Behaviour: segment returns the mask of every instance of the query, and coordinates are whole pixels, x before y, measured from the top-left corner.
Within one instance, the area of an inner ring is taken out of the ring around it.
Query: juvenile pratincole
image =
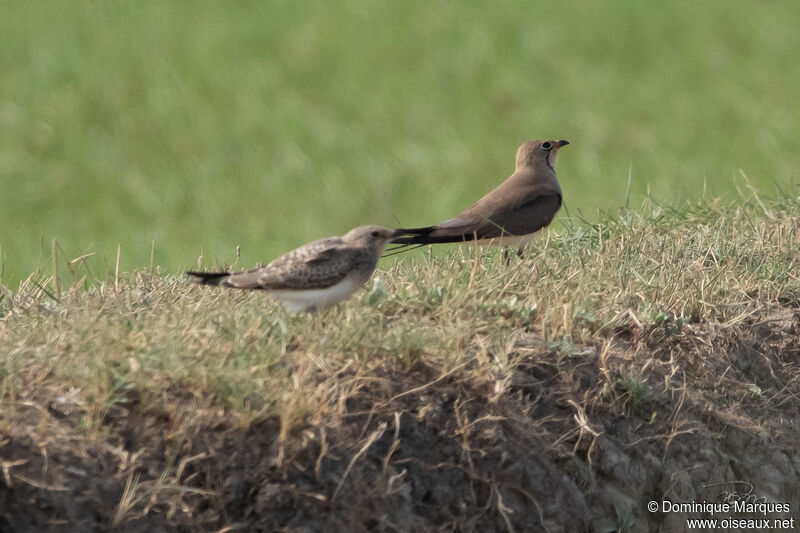
[[[533,234],[551,223],[562,204],[562,192],[556,176],[555,168],[559,149],[569,144],[567,140],[532,140],[524,143],[517,149],[515,171],[505,181],[455,218],[430,226],[397,230],[406,235],[393,238],[392,243],[403,245],[390,250],[397,250],[410,245],[463,242],[476,240],[482,244],[495,244],[510,247],[515,245],[520,256],[526,243],[533,239]]]
[[[356,227],[343,236],[320,239],[300,247],[279,257],[263,267],[237,273],[225,272],[187,272],[187,274],[198,278],[200,283],[234,288],[265,290],[273,299],[280,301],[290,312],[311,311],[334,305],[348,298],[369,280],[383,251],[386,244],[401,232],[373,226]]]

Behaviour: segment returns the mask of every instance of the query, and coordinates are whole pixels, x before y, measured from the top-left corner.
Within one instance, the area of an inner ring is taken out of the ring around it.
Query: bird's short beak
[[[558,142],[557,140],[558,148],[559,148],[563,147],[569,144],[571,144],[566,140],[559,140]]]

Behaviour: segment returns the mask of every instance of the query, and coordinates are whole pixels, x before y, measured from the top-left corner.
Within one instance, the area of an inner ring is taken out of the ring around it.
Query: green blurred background
[[[156,264],[172,270],[194,265],[202,252],[205,263],[234,261],[236,244],[243,248],[239,266],[250,266],[315,238],[342,233],[358,224],[425,225],[456,214],[511,173],[516,145],[530,138],[565,138],[573,143],[561,153],[558,169],[570,214],[591,217],[624,204],[630,168],[633,206],[646,194],[670,203],[701,194],[730,196],[749,179],[765,195],[796,188],[800,158],[800,2],[706,1],[606,1],[590,2],[167,2],[16,2],[4,4],[0,21],[0,230],[3,282],[11,287],[37,268],[49,269],[50,241],[56,237],[67,258],[96,251],[89,263],[97,275],[112,267],[119,243],[123,270],[147,267],[154,239]]]

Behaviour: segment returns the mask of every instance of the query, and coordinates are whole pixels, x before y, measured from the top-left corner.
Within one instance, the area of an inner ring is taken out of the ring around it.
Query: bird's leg
[[[517,257],[521,259],[523,258],[524,245],[522,245],[518,248],[517,253]]]
[[[510,264],[510,257],[509,248],[505,246],[503,253],[504,262],[507,268]]]

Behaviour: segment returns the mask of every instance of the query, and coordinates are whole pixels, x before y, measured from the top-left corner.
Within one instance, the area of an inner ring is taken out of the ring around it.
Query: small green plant
[[[620,383],[620,387],[622,391],[622,402],[623,408],[632,413],[638,413],[645,404],[650,398],[649,391],[646,383],[640,377],[633,375],[624,378]]]

